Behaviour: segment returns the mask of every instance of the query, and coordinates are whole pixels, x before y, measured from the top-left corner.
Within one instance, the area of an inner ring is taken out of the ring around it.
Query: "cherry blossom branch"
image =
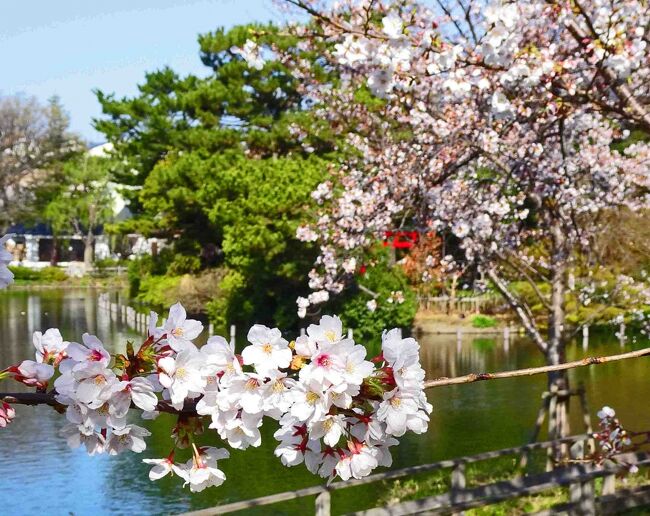
[[[612,89],[623,103],[626,106],[630,109],[640,124],[646,129],[650,129],[650,112],[641,104],[633,93],[626,84],[620,82],[614,73],[607,66],[602,66],[600,70],[608,82]],[[584,49],[587,45],[586,41],[590,39],[586,33],[572,20],[569,20],[565,23],[567,28],[580,47]],[[600,36],[594,30],[592,36],[600,41]],[[583,10],[582,15],[587,17]]]
[[[33,406],[40,405],[47,405],[52,407],[58,411],[65,411],[67,405],[60,403],[56,400],[56,391],[48,392],[22,393],[0,392],[0,402],[4,402],[13,404]],[[156,407],[156,411],[166,413],[193,416],[197,415],[196,410],[196,404],[193,402],[187,402],[183,408],[179,410],[174,408],[172,405],[165,401],[160,401]],[[134,404],[131,408],[136,408]]]
[[[546,353],[547,348],[547,344],[536,326],[532,313],[529,307],[509,290],[503,279],[499,277],[493,268],[489,268],[486,272],[488,276],[495,286],[518,315],[527,332],[533,339],[535,343],[542,353]]]
[[[599,357],[587,357],[580,360],[553,365],[521,369],[517,370],[491,373],[482,373],[478,374],[474,373],[463,376],[452,378],[443,378],[426,381],[424,387],[425,389],[443,386],[470,383],[487,380],[491,380],[535,375],[593,365],[595,365],[646,356],[650,356],[650,348],[643,349],[622,354]]]
[[[535,293],[540,301],[546,309],[550,311],[552,308],[550,303],[546,296],[542,293],[537,284],[534,280],[523,267],[519,266],[514,260],[509,260],[506,256],[501,253],[497,253],[497,256],[506,264],[518,272],[524,277]]]
[[[426,381],[424,385],[425,389],[484,381],[529,376],[593,365],[607,363],[646,356],[650,356],[650,347],[622,354],[598,357],[587,357],[580,360],[554,365],[491,373],[472,373],[467,375],[451,378],[442,378]],[[65,409],[66,405],[60,404],[55,398],[55,391],[44,393],[0,393],[0,402],[23,405],[48,405],[58,409]],[[156,411],[180,415],[195,416],[196,412],[195,402],[187,401],[183,409],[177,410],[167,402],[161,400],[156,407]]]

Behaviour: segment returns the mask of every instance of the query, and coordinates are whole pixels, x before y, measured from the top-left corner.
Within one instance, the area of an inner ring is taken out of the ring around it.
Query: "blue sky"
[[[16,0],[4,0],[0,17],[0,95],[22,94],[35,96],[44,101],[54,94],[58,94],[71,117],[72,129],[94,143],[103,139],[91,126],[91,118],[100,115],[99,106],[91,90],[97,88],[122,95],[135,93],[137,84],[142,82],[145,72],[168,65],[180,73],[202,73],[204,69],[198,57],[197,35],[222,26],[228,27],[242,23],[281,19],[278,10],[270,0]]]

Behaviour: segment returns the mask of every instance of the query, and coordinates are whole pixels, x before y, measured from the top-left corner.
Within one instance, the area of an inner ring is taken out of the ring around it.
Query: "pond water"
[[[148,466],[141,462],[141,458],[166,456],[171,447],[168,431],[171,416],[163,415],[158,420],[141,423],[152,431],[148,449],[142,454],[125,453],[116,457],[89,457],[81,450],[70,450],[58,433],[66,421],[48,407],[17,407],[17,418],[9,427],[0,431],[0,513],[8,515],[41,514],[125,514],[171,514],[318,484],[319,480],[301,467],[284,468],[274,456],[273,424],[264,423],[262,447],[243,451],[231,451],[231,458],[220,463],[229,479],[222,486],[192,495],[182,488],[178,479],[167,478],[154,484],[147,479]],[[428,433],[420,436],[405,436],[393,451],[395,468],[524,444],[530,436],[545,385],[545,377],[538,376],[432,389],[427,393],[434,409]],[[134,333],[109,317],[97,304],[97,293],[89,290],[57,290],[27,291],[11,290],[0,294],[0,366],[4,367],[33,355],[31,336],[33,331],[58,327],[67,340],[78,340],[84,331],[95,332],[112,351],[120,350]],[[507,344],[502,337],[468,335],[459,343],[455,335],[426,335],[419,339],[422,347],[422,361],[429,378],[543,365],[542,357],[526,338],[513,338]],[[571,371],[572,386],[584,381],[592,416],[604,403],[615,407],[624,425],[633,430],[650,429],[650,413],[647,409],[650,387],[646,360],[632,360]],[[377,498],[379,485],[339,491],[332,496],[334,514],[370,507]],[[622,346],[612,335],[592,339],[586,352],[580,342],[569,345],[568,359],[621,352]],[[257,510],[256,514],[313,514],[313,498]],[[578,413],[573,413],[572,427],[576,433],[583,432]],[[640,348],[645,343],[632,338],[624,346],[625,350]],[[0,391],[19,390],[13,383],[3,382]],[[205,435],[203,442],[218,445],[218,440]]]

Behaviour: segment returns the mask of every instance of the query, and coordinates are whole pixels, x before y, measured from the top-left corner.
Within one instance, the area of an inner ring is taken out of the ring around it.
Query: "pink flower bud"
[[[5,402],[0,402],[0,428],[3,428],[12,421],[15,416],[15,411],[12,406]]]

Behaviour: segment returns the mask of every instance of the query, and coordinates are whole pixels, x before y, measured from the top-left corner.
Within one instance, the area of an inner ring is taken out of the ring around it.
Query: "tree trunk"
[[[52,253],[50,259],[50,265],[53,266],[57,266],[59,257],[58,254],[58,240],[55,234],[52,239]]]
[[[548,347],[546,353],[546,361],[548,365],[555,365],[566,361],[565,348],[566,344],[564,328],[565,322],[565,296],[567,277],[568,254],[565,236],[560,225],[556,223],[551,230],[552,247],[551,252],[551,308],[548,321]],[[548,386],[551,396],[556,395],[555,401],[551,400],[549,411],[549,439],[556,439],[568,436],[570,431],[569,426],[568,413],[569,395],[568,397],[569,384],[568,373],[564,371],[548,373]]]
[[[94,256],[94,235],[90,229],[84,239],[84,267],[87,272],[93,268]]]
[[[455,272],[452,277],[451,287],[450,292],[448,303],[447,311],[447,315],[455,313],[456,301],[457,286],[458,280],[458,276]]]

